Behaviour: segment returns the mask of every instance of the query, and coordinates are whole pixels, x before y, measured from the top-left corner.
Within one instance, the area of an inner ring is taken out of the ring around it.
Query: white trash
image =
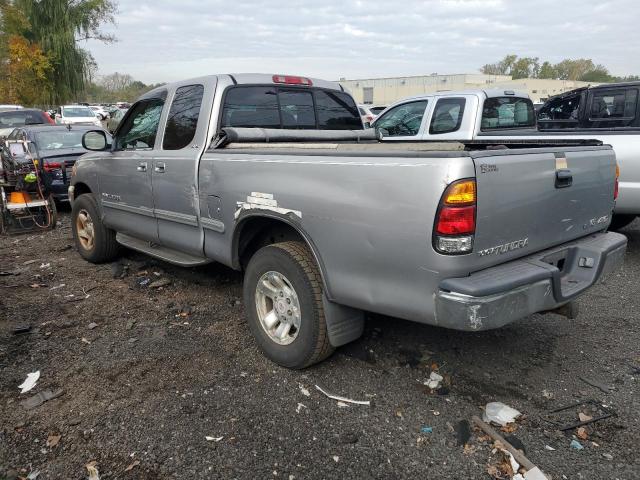
[[[483,414],[483,420],[488,423],[493,423],[501,426],[505,426],[510,423],[514,422],[522,413],[500,402],[490,402],[485,406],[485,410]]]

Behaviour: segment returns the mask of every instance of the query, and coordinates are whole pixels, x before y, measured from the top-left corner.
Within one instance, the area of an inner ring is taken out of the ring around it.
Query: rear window
[[[6,112],[0,112],[0,128],[8,128],[29,125],[42,124],[49,123],[45,117],[43,112],[33,111],[10,111]]]
[[[487,99],[484,103],[482,112],[481,129],[486,130],[507,128],[519,128],[523,127],[534,128],[536,123],[534,107],[532,103],[529,99],[514,97],[498,97]]]
[[[353,100],[348,94],[312,89],[299,89],[269,86],[245,86],[231,88],[226,92],[221,123],[222,127],[245,127],[307,129],[363,129],[358,110]]]
[[[605,92],[597,92],[593,94],[590,112],[590,119],[593,120],[597,119],[600,120],[610,119],[614,120],[625,119],[634,119],[637,105],[637,90],[633,89],[623,90]]]

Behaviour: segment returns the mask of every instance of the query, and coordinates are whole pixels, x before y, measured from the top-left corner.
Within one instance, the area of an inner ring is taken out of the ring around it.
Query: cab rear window
[[[352,98],[347,93],[317,89],[268,86],[240,86],[230,88],[225,95],[221,127],[244,127],[302,129],[324,129],[331,130],[363,128],[358,110]]]
[[[483,107],[481,125],[482,130],[517,128],[535,128],[536,122],[534,107],[530,99],[515,97],[495,97],[485,100]]]

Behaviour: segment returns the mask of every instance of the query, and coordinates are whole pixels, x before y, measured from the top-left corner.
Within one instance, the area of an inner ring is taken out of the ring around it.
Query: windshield
[[[48,123],[41,112],[27,111],[11,111],[9,112],[0,112],[0,128],[8,128],[28,125]]]
[[[77,118],[82,117],[96,117],[92,110],[87,107],[63,107],[63,117],[73,117]]]
[[[71,130],[54,130],[56,131],[39,132],[35,134],[36,142],[39,149],[44,150],[51,150],[67,148],[78,148],[82,147],[82,137],[85,131]]]
[[[498,97],[487,99],[484,103],[481,124],[481,129],[524,128],[535,128],[536,123],[535,118],[535,114],[532,102],[528,98],[510,97]]]

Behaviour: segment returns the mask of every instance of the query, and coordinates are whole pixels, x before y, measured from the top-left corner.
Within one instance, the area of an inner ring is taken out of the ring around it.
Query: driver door
[[[104,224],[115,230],[149,242],[158,243],[158,227],[154,212],[152,185],[152,177],[154,149],[159,124],[166,97],[166,90],[163,97],[162,92],[150,98],[143,99],[132,106],[115,133],[111,152],[105,154],[105,158],[98,161],[100,168],[98,178],[100,186],[100,201],[104,215]]]
[[[383,140],[405,140],[410,139],[417,140],[421,139],[422,128],[423,120],[427,117],[426,113],[430,102],[427,98],[414,101],[403,103],[390,109],[375,121],[374,126],[383,136]]]

